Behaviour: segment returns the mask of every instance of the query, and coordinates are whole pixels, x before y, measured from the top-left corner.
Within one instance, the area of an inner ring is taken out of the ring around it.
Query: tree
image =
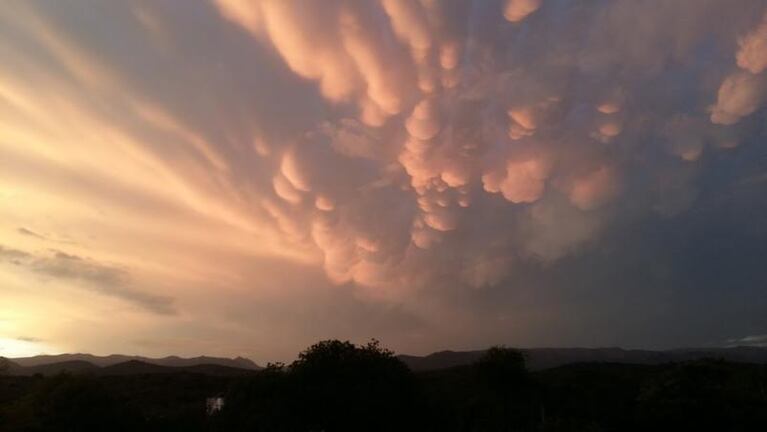
[[[238,380],[226,396],[226,400],[223,411],[213,420],[217,427],[213,430],[231,431],[272,431],[295,430],[301,429],[294,409],[295,401],[295,391],[291,385],[288,369],[281,363],[269,363],[266,368],[258,372],[255,376]]]
[[[298,359],[286,367],[281,364],[270,365],[251,378],[240,382],[226,395],[226,403],[220,417],[214,420],[221,430],[246,431],[324,430],[329,431],[371,431],[412,430],[408,422],[412,412],[415,383],[411,371],[388,350],[383,348],[374,340],[360,347],[347,341],[327,340],[314,344],[298,355]]]
[[[40,377],[35,379],[35,384],[30,392],[18,400],[9,407],[9,415],[12,425],[4,426],[3,430],[66,431],[128,431],[141,429],[142,421],[137,414],[129,410],[116,400],[106,387],[95,378],[75,376],[67,374],[60,374],[55,376],[46,378]]]
[[[526,369],[524,355],[518,351],[500,346],[489,348],[484,355],[473,364],[479,390],[478,403],[475,409],[479,430],[509,430],[513,427],[527,427],[532,419],[531,404],[532,384]]]
[[[499,346],[489,348],[482,357],[476,361],[474,366],[481,381],[493,392],[502,396],[507,396],[519,390],[519,386],[527,383],[528,374],[526,369],[524,355],[518,351]]]
[[[637,398],[637,420],[644,430],[657,430],[661,428],[669,430],[763,430],[767,419],[765,408],[767,401],[763,386],[767,383],[767,370],[762,366],[730,363],[717,359],[702,359],[669,366],[642,385],[641,391]]]
[[[306,428],[320,430],[396,430],[408,429],[404,423],[409,419],[413,400],[414,382],[413,377],[408,367],[395,357],[392,351],[382,348],[377,340],[373,340],[365,345],[357,346],[347,341],[327,340],[313,345],[299,355],[298,359],[290,365],[290,373],[297,391],[298,410],[305,414]],[[377,419],[373,424],[369,419]]]

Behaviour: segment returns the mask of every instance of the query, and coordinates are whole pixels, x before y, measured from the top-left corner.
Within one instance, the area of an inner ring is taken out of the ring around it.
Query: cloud
[[[543,1],[541,0],[506,0],[503,12],[504,17],[511,22],[517,22],[521,21],[534,12],[540,7]]]
[[[544,158],[534,158],[518,161],[508,161],[505,172],[497,173],[490,173],[483,176],[483,182],[485,190],[489,192],[500,192],[509,201],[513,203],[531,203],[537,201],[543,194],[546,180],[549,175],[550,167],[550,163]]]
[[[39,338],[33,337],[23,336],[18,337],[14,338],[19,341],[31,343],[39,343],[44,341],[44,340]]]
[[[217,2],[221,12],[254,36],[254,42],[271,44],[293,72],[317,84],[319,91],[338,113],[336,125],[310,131],[311,139],[302,138],[284,149],[272,184],[279,199],[271,212],[294,238],[309,239],[321,250],[330,280],[393,291],[404,283],[438,283],[438,274],[418,267],[459,252],[468,267],[455,269],[460,274],[499,267],[491,263],[515,261],[531,256],[559,258],[598,236],[611,205],[621,205],[624,181],[651,168],[625,164],[640,151],[634,142],[660,129],[656,143],[668,138],[670,155],[691,162],[701,159],[707,143],[719,140],[716,130],[687,126],[705,121],[695,101],[717,98],[709,116],[715,124],[731,125],[761,107],[763,79],[747,71],[724,76],[718,93],[690,94],[688,103],[669,103],[663,89],[679,85],[673,74],[683,70],[696,77],[705,73],[692,52],[707,47],[712,21],[722,13],[731,25],[716,34],[723,42],[711,50],[724,66],[741,55],[725,48],[740,40],[740,51],[757,49],[758,28],[742,36],[756,1],[741,12],[728,9],[723,1],[693,8],[691,1],[665,5],[659,11],[628,1],[566,9],[574,21],[559,26],[556,37],[530,38],[519,32],[539,33],[556,19],[556,7],[542,8],[544,1],[509,1],[470,5],[473,15],[497,23],[496,31],[478,29],[466,36],[463,30],[477,23],[457,24],[450,7],[395,1],[349,5],[342,2],[305,3],[265,2],[241,12],[239,3]],[[512,221],[486,230],[527,231],[528,241],[511,241],[499,256],[486,255],[465,238],[482,221],[484,209],[497,197],[505,200],[510,208],[548,202],[531,211],[517,210]],[[377,195],[386,196],[390,208],[376,214],[376,228],[347,216],[373,204]],[[346,176],[339,182],[323,180],[329,173],[366,164],[373,178]],[[552,236],[535,226],[551,226],[566,218],[583,221]],[[371,194],[358,179],[379,184],[385,189]],[[668,20],[689,15],[684,26],[662,25]],[[498,277],[469,276],[480,285]],[[635,25],[635,16],[644,16],[649,28]],[[628,70],[616,75],[617,64],[627,64]],[[484,256],[488,264],[476,263],[472,256]],[[341,135],[353,123],[355,135]]]
[[[23,259],[30,257],[28,253],[20,250],[9,248],[0,245],[0,257],[4,260],[10,261],[15,263]]]
[[[764,100],[765,92],[765,83],[764,78],[753,74],[749,72],[735,72],[727,77],[722,83],[718,92],[717,103],[711,107],[711,121],[716,124],[727,125],[732,125],[738,122],[742,118],[751,114],[759,108]]]
[[[731,339],[727,341],[727,346],[731,347],[742,346],[746,346],[767,347],[767,335],[753,335],[735,339]]]
[[[204,101],[217,101],[217,111],[193,101],[179,88],[173,93],[113,55],[109,64],[85,33],[66,27],[71,13],[62,9],[31,6],[23,8],[31,18],[25,29],[71,79],[93,88],[93,94],[110,94],[125,106],[119,120],[90,100],[75,101],[72,116],[123,137],[134,172],[115,179],[110,172],[99,173],[113,189],[82,180],[87,193],[120,194],[171,213],[184,209],[261,236],[276,238],[273,243],[319,255],[330,281],[358,284],[365,296],[376,290],[402,294],[440,281],[444,274],[429,270],[459,256],[451,281],[476,269],[496,269],[499,262],[523,262],[531,256],[557,259],[598,237],[612,210],[632,201],[624,185],[640,174],[654,176],[654,166],[631,163],[649,146],[659,146],[671,156],[691,163],[703,158],[709,143],[720,139],[717,130],[689,126],[705,122],[704,101],[716,100],[709,113],[714,124],[732,125],[761,107],[764,81],[757,73],[760,26],[749,21],[759,2],[737,11],[718,0],[694,7],[690,1],[665,4],[657,10],[628,0],[575,7],[533,0],[481,2],[410,2],[278,1],[246,2],[222,0],[198,8],[200,14],[218,13],[208,25],[223,35],[227,50],[217,50],[222,65],[238,62],[260,80],[236,71],[238,82],[218,77]],[[162,7],[130,9],[136,20],[123,23],[123,40],[142,56],[139,65],[157,65],[163,58],[140,49],[144,35],[133,27],[149,30],[158,49],[190,42],[172,37],[185,25]],[[103,279],[120,285],[122,273],[57,259],[38,270],[74,279]],[[264,104],[257,113],[245,108],[265,98],[237,93],[234,86],[274,89],[272,95],[287,108],[274,113]],[[495,256],[469,237],[485,238],[485,229],[510,240]],[[535,227],[550,226],[565,218],[582,221],[556,238]],[[21,90],[15,92],[19,109],[36,105],[37,93]],[[53,92],[82,96],[65,83],[43,81]],[[487,212],[502,207],[510,218],[487,226]],[[722,68],[709,68],[694,52],[706,49]],[[148,180],[136,188],[130,179],[166,179],[167,190],[155,190],[156,181]],[[219,74],[193,58],[181,57],[212,76]],[[723,15],[728,25],[712,33],[709,24]],[[179,82],[195,86],[200,77],[181,75]],[[702,83],[695,87],[679,80],[682,73]],[[502,278],[470,276],[482,285]],[[667,97],[671,90],[687,92],[673,102]],[[102,14],[116,14],[117,7],[103,7]],[[730,72],[733,63],[750,70]],[[643,15],[646,26],[637,25],[635,17]],[[722,80],[718,93],[709,83]],[[475,263],[477,255],[489,262]]]
[[[739,49],[736,56],[738,66],[754,74],[759,74],[767,68],[767,14],[762,18],[762,22],[759,24],[738,41]]]
[[[23,227],[20,227],[16,230],[21,234],[35,238],[41,240],[47,240],[47,237],[28,229]]]
[[[649,2],[631,1],[493,0],[489,1],[191,0],[182,9],[170,3],[19,2],[0,16],[0,48],[5,54],[0,83],[0,228],[15,234],[0,255],[32,273],[127,300],[157,312],[171,313],[175,304],[206,306],[206,293],[298,296],[271,271],[263,278],[249,271],[268,261],[280,269],[314,269],[312,284],[326,283],[362,302],[405,308],[408,314],[435,317],[437,308],[470,321],[473,311],[460,309],[466,297],[525,291],[518,279],[540,267],[550,270],[590,253],[641,223],[680,220],[712,199],[713,189],[729,185],[721,178],[745,172],[742,158],[761,138],[765,90],[764,1],[688,0]],[[65,251],[30,252],[37,239],[75,238]]]
[[[134,288],[131,283],[129,274],[127,270],[57,250],[50,250],[46,253],[31,254],[23,251],[5,248],[0,245],[0,261],[4,261],[23,268],[35,274],[56,280],[73,281],[100,294],[118,298],[139,306],[144,309],[157,314],[174,314],[173,299],[162,295],[151,294]]]

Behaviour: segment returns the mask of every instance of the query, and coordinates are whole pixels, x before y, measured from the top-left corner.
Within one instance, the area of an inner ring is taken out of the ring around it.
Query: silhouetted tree
[[[295,392],[289,378],[287,368],[281,363],[269,363],[267,367],[254,376],[249,378],[239,380],[226,396],[226,402],[222,413],[213,420],[217,430],[226,431],[287,431],[300,430],[298,417],[294,407]]]
[[[477,426],[478,430],[513,430],[527,427],[531,421],[531,382],[526,368],[523,354],[518,351],[503,347],[497,346],[489,349],[473,366],[477,378],[479,391],[478,405],[475,409]]]
[[[475,362],[474,366],[481,382],[485,385],[487,389],[496,394],[503,397],[509,397],[514,394],[519,392],[522,385],[527,385],[528,377],[523,354],[518,351],[499,346],[489,348],[482,357]]]
[[[412,414],[414,379],[409,369],[388,350],[382,348],[376,340],[361,346],[336,340],[326,340],[313,345],[299,355],[297,360],[287,367],[281,364],[273,364],[253,377],[234,386],[227,396],[227,401],[221,416],[214,421],[220,430],[249,431],[376,431],[409,430],[407,422]]]
[[[72,376],[66,373],[47,378],[38,378],[38,383],[34,391],[16,403],[10,411],[14,419],[8,430],[80,432],[111,430],[114,431],[130,431],[139,429],[142,423],[140,418],[115,400],[105,387],[96,378]]]
[[[406,430],[413,398],[414,382],[410,370],[388,350],[381,347],[378,341],[374,340],[363,346],[357,346],[347,341],[328,340],[317,343],[301,353],[296,361],[291,364],[290,372],[298,393],[296,401],[304,417],[306,427],[310,430],[342,431],[349,430]]]
[[[638,423],[652,429],[665,428],[671,430],[757,430],[767,425],[767,395],[764,391],[764,387],[767,383],[764,366],[760,368],[747,365],[738,365],[718,360],[708,359],[679,364],[672,367],[645,383],[638,398],[637,417]]]
[[[263,371],[223,377],[192,373],[171,373],[116,376],[108,375],[0,376],[0,432],[90,431],[246,431],[250,432],[367,431],[598,431],[693,430],[748,431],[767,430],[767,365],[741,364],[710,360],[660,365],[639,365],[592,363],[574,364],[528,373],[521,353],[501,347],[492,348],[474,364],[413,374],[390,352],[375,341],[360,346],[331,339],[308,347],[292,365],[270,364]],[[205,397],[224,394],[225,404],[221,413],[208,417],[205,412]]]

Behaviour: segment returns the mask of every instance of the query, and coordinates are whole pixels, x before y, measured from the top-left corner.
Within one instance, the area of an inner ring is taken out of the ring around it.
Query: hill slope
[[[231,367],[214,364],[197,364],[189,366],[167,366],[143,362],[138,360],[129,360],[129,361],[108,366],[98,369],[97,374],[106,376],[127,375],[161,374],[180,373],[192,373],[215,376],[239,376],[251,374],[256,372],[256,370]]]
[[[627,350],[619,348],[553,348],[519,349],[525,354],[528,368],[532,370],[541,370],[576,363],[608,363],[641,364],[649,365],[709,358],[721,358],[733,362],[767,364],[767,348],[751,347],[734,347],[732,348],[715,348],[681,349],[666,351],[634,350]],[[423,356],[400,355],[397,357],[415,371],[421,371],[442,369],[469,364],[481,357],[485,350],[475,351],[442,351]]]

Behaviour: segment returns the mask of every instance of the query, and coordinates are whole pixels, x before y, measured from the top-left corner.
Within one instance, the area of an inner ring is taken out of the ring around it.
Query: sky
[[[259,363],[289,360],[311,343],[330,337],[361,342],[374,338],[400,353],[423,354],[442,349],[479,349],[495,344],[523,346],[662,348],[767,344],[767,0],[138,0],[100,1],[8,0],[0,10],[0,354],[14,357],[46,353],[248,356]]]

